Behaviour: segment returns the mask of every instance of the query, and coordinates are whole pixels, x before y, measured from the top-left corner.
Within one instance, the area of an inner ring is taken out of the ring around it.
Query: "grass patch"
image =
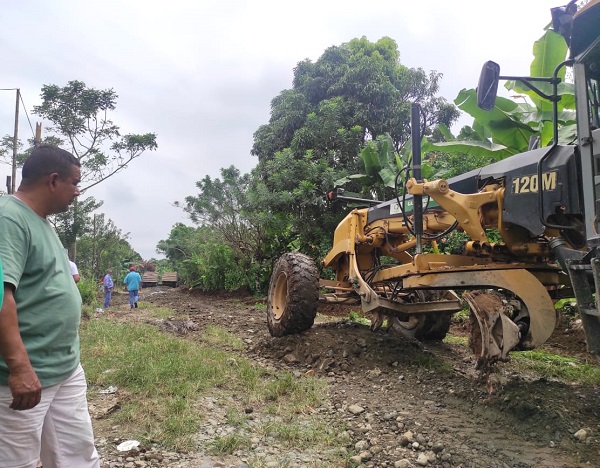
[[[270,410],[271,414],[299,414],[312,411],[312,409],[319,406],[325,397],[327,386],[324,381],[313,377],[295,378],[290,372],[285,372],[278,375],[265,385],[263,396],[267,402],[276,402],[276,406],[271,405]],[[286,407],[281,407],[282,402]]]
[[[529,351],[515,352],[510,354],[513,363],[518,368],[517,372],[522,372],[527,371],[534,372],[545,378],[554,378],[569,382],[574,382],[585,384],[600,385],[600,367],[581,362],[577,359],[548,353],[541,349]]]
[[[92,321],[82,331],[82,360],[90,384],[98,386],[114,385],[130,394],[131,398],[123,404],[122,410],[116,417],[120,423],[131,423],[141,438],[160,441],[166,445],[181,449],[189,446],[189,436],[194,433],[200,421],[200,415],[193,407],[193,402],[201,395],[214,388],[229,387],[233,390],[244,391],[249,387],[255,387],[265,373],[242,359],[236,359],[236,366],[231,365],[231,354],[164,334],[155,328],[147,325],[135,325],[100,319]]]
[[[289,420],[296,414],[314,414],[314,408],[321,406],[326,395],[327,383],[323,380],[310,377],[295,378],[290,372],[280,373],[268,371],[252,363],[234,351],[244,344],[237,338],[217,327],[207,327],[203,336],[205,341],[199,342],[169,335],[150,325],[138,323],[127,323],[101,317],[84,323],[81,330],[82,361],[93,395],[94,387],[118,386],[120,399],[120,408],[107,416],[112,423],[121,425],[120,431],[145,442],[158,442],[161,446],[174,450],[191,450],[195,448],[195,436],[208,415],[202,408],[203,397],[231,398],[238,403],[228,408],[225,420],[236,432],[213,439],[212,449],[219,453],[226,453],[248,447],[252,431],[249,427],[250,419],[241,408],[252,408],[272,414],[271,418]],[[290,431],[276,431],[282,439],[304,438],[311,439],[309,435],[291,435]],[[325,451],[329,436],[313,437]]]
[[[222,455],[225,454],[230,455],[241,449],[249,449],[251,446],[251,440],[249,436],[236,433],[223,436],[218,436],[210,443],[211,453],[218,455]]]
[[[279,440],[284,446],[303,450],[307,448],[313,447],[317,444],[324,444],[330,446],[336,444],[338,429],[334,429],[330,423],[317,419],[313,419],[300,423],[296,420],[284,421],[270,421],[263,424],[258,431],[265,436]]]
[[[203,340],[206,344],[214,346],[227,347],[235,350],[239,350],[243,349],[244,345],[243,341],[239,338],[233,335],[221,328],[209,325],[204,329],[203,336]]]
[[[457,312],[453,314],[451,319],[452,323],[459,324],[463,324],[469,322],[470,318],[470,310],[466,310],[464,309],[462,310]]]
[[[236,408],[231,407],[227,409],[226,416],[226,420],[228,424],[233,426],[240,427],[244,425],[249,419],[248,415],[240,411]]]
[[[463,345],[467,346],[469,341],[468,337],[456,336],[449,334],[447,334],[443,341],[444,342],[450,344],[454,344]]]
[[[369,326],[371,325],[371,320],[368,318],[363,316],[361,312],[359,311],[354,311],[354,310],[349,312],[348,316],[348,320],[351,322]]]
[[[147,309],[149,314],[153,318],[162,319],[166,319],[175,315],[175,313],[172,309],[165,307],[158,307],[154,306],[152,307],[148,307],[147,304],[140,302],[139,307],[143,309]]]

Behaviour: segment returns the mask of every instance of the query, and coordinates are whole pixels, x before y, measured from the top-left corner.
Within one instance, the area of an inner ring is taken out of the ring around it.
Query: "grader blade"
[[[427,287],[440,289],[444,288],[453,289],[460,287],[467,289],[490,289],[512,293],[519,301],[522,309],[512,318],[521,332],[519,344],[519,349],[529,350],[541,345],[551,336],[556,324],[556,310],[545,286],[529,271],[522,269],[505,269],[503,270],[456,271],[439,271],[404,279],[404,288],[413,287],[425,288]]]
[[[471,336],[469,342],[471,347],[477,358],[477,368],[484,368],[497,361],[507,361],[509,352],[519,344],[520,338],[520,331],[518,327],[507,315],[508,310],[503,296],[493,291],[475,291],[463,294],[463,298],[469,305],[472,313],[471,318]]]

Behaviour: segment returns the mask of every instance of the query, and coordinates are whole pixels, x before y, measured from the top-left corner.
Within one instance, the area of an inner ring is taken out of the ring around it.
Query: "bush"
[[[88,278],[82,277],[80,281],[77,284],[78,289],[82,298],[83,304],[88,305],[95,307],[99,304],[98,297],[98,293],[97,282],[92,278]]]

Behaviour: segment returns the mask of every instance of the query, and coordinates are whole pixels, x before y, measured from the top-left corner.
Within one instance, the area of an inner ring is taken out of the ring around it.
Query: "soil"
[[[466,345],[437,342],[424,344],[390,332],[372,332],[368,326],[344,319],[353,310],[359,310],[358,306],[320,304],[318,317],[312,328],[300,334],[274,338],[268,333],[265,301],[244,295],[210,295],[169,288],[150,288],[143,291],[141,300],[173,309],[174,316],[161,325],[166,332],[186,335],[186,330],[202,330],[206,325],[218,326],[241,338],[248,345],[243,352],[246,357],[270,368],[289,369],[297,374],[311,372],[330,381],[329,401],[332,416],[344,421],[352,440],[348,450],[353,454],[363,452],[354,462],[363,466],[561,467],[600,466],[600,390],[592,385],[575,385],[516,372],[510,364],[499,363],[494,372],[486,377],[475,371],[475,359]],[[600,361],[586,353],[583,332],[577,323],[563,318],[544,348],[598,367]],[[132,314],[126,304],[126,295],[117,294],[111,309],[116,319],[129,320],[142,314]],[[456,336],[469,336],[469,321],[453,323],[450,333]],[[95,420],[96,439],[112,440],[114,433]],[[176,465],[181,466],[248,466],[231,460],[226,463]],[[100,450],[106,461],[111,457],[108,445]],[[420,455],[433,453],[428,460]],[[100,402],[90,401],[92,407]]]

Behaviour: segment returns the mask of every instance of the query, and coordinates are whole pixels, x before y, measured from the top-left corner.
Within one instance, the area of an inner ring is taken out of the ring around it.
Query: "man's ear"
[[[48,180],[49,186],[51,190],[54,190],[56,188],[57,180],[59,176],[59,174],[57,173],[53,173],[49,175]]]

